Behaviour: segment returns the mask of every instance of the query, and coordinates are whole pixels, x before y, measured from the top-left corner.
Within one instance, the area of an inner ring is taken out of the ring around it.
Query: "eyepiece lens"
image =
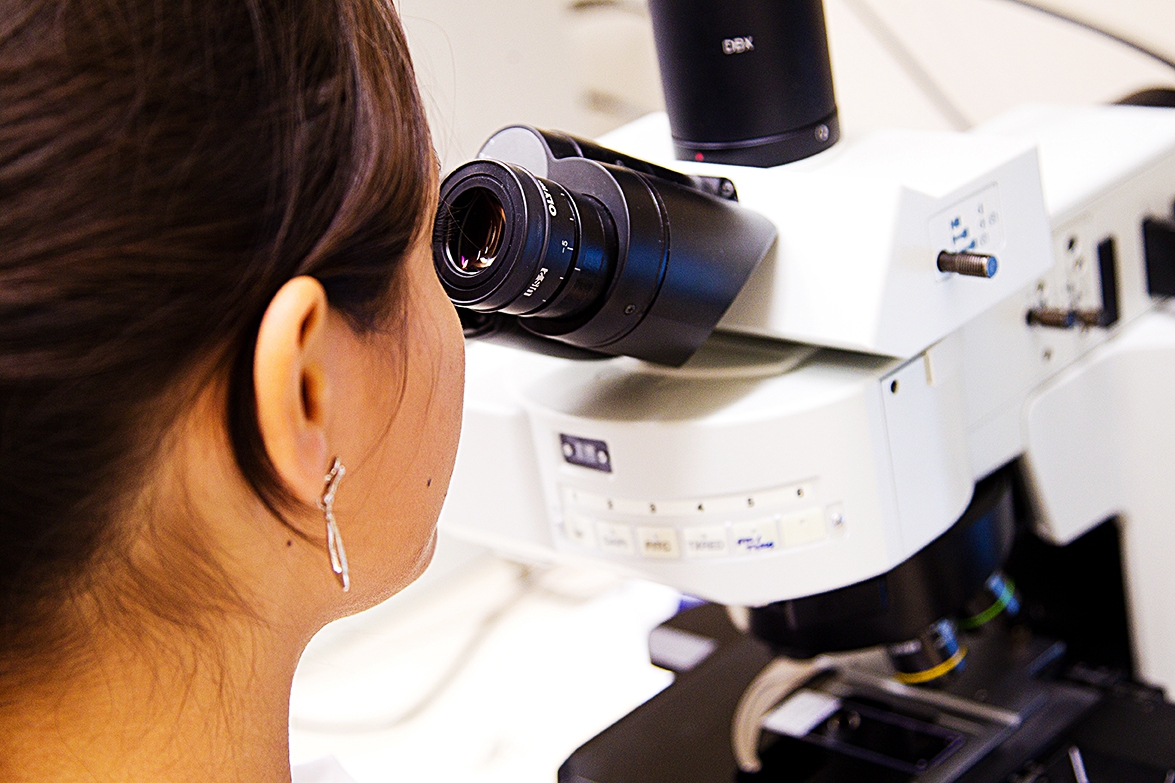
[[[501,248],[506,225],[505,211],[498,197],[485,187],[473,187],[459,194],[450,205],[450,233],[444,242],[448,262],[458,271],[464,274],[473,275],[490,268],[496,261]]]
[[[608,234],[603,205],[584,195],[577,196],[557,182],[537,177],[522,167],[491,159],[478,159],[456,169],[442,183],[432,239],[434,268],[453,303],[483,313],[501,312],[513,316],[532,316],[565,321],[572,315],[587,313],[608,286],[615,253],[614,229]]]

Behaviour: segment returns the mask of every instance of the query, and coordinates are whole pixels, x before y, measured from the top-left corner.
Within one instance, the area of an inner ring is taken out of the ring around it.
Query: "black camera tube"
[[[649,0],[664,93],[678,159],[766,167],[794,161],[827,149],[840,138],[822,0]]]

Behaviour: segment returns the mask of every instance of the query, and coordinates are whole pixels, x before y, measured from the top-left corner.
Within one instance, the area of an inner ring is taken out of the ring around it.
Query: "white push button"
[[[782,532],[784,546],[791,547],[818,542],[827,537],[827,529],[823,508],[812,508],[782,518],[780,525]]]
[[[595,521],[579,514],[570,513],[565,516],[564,529],[567,537],[573,542],[581,547],[592,548],[596,547]]]
[[[640,554],[649,558],[674,559],[680,556],[677,533],[674,528],[654,527],[637,527],[637,538]]]
[[[775,518],[769,518],[733,525],[732,530],[736,551],[747,552],[755,552],[779,549],[778,531]]]
[[[686,558],[699,558],[723,556],[729,553],[728,539],[725,527],[718,525],[716,526],[694,527],[686,528],[683,532]]]
[[[632,555],[634,551],[633,538],[631,528],[627,525],[602,522],[597,522],[596,527],[597,541],[600,549],[610,553]]]

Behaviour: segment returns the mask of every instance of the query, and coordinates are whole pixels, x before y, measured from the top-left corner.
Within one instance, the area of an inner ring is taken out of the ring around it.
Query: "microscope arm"
[[[1175,309],[1169,304],[1134,321],[1115,339],[1097,349],[1035,392],[1024,407],[1025,467],[1038,515],[1040,532],[1059,544],[1067,544],[1107,518],[1117,517],[1120,524],[1129,618],[1138,674],[1143,680],[1175,688],[1175,622],[1175,572],[1171,562],[1175,549],[1175,388]]]

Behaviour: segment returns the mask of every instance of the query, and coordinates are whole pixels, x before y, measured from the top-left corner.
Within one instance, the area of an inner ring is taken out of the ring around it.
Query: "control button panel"
[[[757,556],[785,549],[819,544],[830,537],[844,535],[843,504],[819,504],[815,479],[747,494],[663,501],[607,496],[565,486],[561,488],[563,517],[559,532],[574,546],[619,556],[665,560]]]

